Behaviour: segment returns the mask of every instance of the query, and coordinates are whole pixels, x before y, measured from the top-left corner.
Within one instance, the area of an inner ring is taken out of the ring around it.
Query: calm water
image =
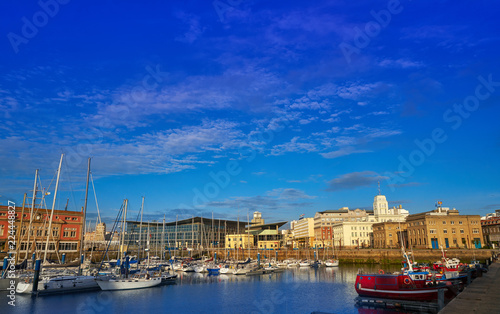
[[[76,294],[58,295],[34,298],[17,294],[15,311],[7,305],[3,295],[0,307],[0,313],[145,313],[145,311],[176,313],[309,313],[316,311],[331,313],[361,313],[355,306],[354,299],[357,295],[354,286],[357,270],[361,267],[366,271],[377,271],[381,266],[362,265],[362,266],[343,266],[336,268],[321,268],[317,269],[307,268],[288,269],[282,273],[253,276],[239,276],[229,275],[211,276],[194,273],[179,273],[177,284],[140,290],[100,292],[88,292]]]

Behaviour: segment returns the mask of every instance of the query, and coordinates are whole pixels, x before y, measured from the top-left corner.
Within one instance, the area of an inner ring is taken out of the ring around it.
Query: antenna
[[[381,195],[380,185],[380,181],[378,181],[378,195]]]

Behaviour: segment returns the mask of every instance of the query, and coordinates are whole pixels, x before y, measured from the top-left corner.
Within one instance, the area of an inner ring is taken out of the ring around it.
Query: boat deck
[[[468,313],[486,314],[497,313],[500,308],[500,264],[498,261],[489,265],[489,271],[476,279],[468,286],[464,290],[464,291],[446,305],[438,314],[445,314],[458,313],[462,312],[466,309]]]

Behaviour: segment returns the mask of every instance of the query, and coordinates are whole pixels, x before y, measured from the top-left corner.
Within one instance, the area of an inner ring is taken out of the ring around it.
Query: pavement
[[[485,314],[500,313],[500,261],[490,264],[488,273],[483,273],[483,276],[477,278],[456,297],[445,306],[439,313],[440,314],[473,313]]]

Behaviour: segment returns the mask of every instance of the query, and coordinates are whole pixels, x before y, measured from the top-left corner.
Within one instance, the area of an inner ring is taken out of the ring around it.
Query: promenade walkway
[[[481,277],[475,279],[468,287],[441,310],[438,314],[475,313],[483,313],[487,314],[496,313],[500,313],[500,262],[495,262],[489,266],[489,271]]]

